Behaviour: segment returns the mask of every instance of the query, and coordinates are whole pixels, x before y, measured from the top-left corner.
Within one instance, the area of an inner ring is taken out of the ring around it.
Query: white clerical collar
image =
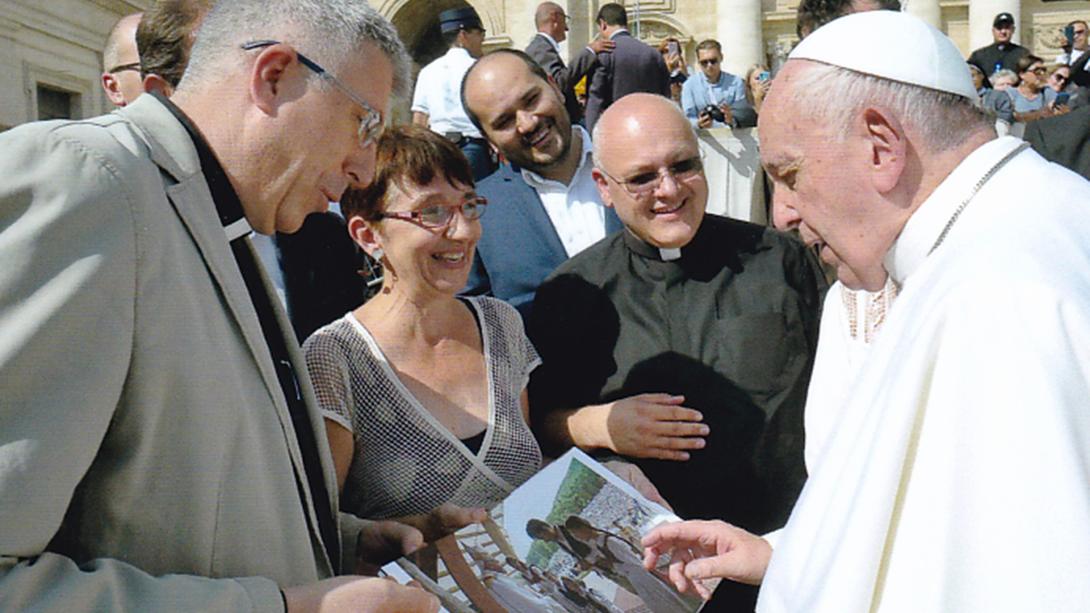
[[[583,127],[577,124],[572,124],[572,132],[574,137],[578,137],[578,141],[573,137],[571,147],[577,146],[581,147],[579,162],[570,182],[566,185],[561,182],[546,178],[525,168],[521,169],[522,178],[532,187],[539,188],[549,185],[561,185],[569,189],[580,174],[591,163],[592,151],[590,136]]]
[[[662,261],[670,261],[679,259],[681,256],[681,248],[658,248],[659,254]]]
[[[548,33],[538,31],[537,35],[545,38],[550,44],[554,49],[558,55],[561,54],[559,43],[550,35]]]
[[[1001,159],[1023,142],[1015,137],[1001,137],[979,147],[968,155],[939,185],[912,214],[883,260],[888,273],[899,286],[922,264],[954,213],[962,203],[974,190],[975,184],[991,170]]]

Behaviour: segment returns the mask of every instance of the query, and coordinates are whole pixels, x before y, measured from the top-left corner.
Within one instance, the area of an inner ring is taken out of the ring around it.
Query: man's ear
[[[899,182],[906,165],[907,145],[903,126],[893,114],[884,109],[870,107],[863,110],[861,120],[863,124],[864,139],[870,155],[870,173],[874,187],[879,193],[886,194],[893,190]]]
[[[173,86],[158,74],[150,73],[143,78],[142,86],[144,91],[148,93],[158,92],[169,98],[173,93]]]
[[[111,73],[102,73],[101,78],[102,86],[108,99],[116,106],[125,106],[125,101],[120,89],[120,85],[117,80],[115,75]]]
[[[613,208],[613,204],[606,176],[599,168],[596,167],[592,169],[592,177],[594,180],[602,202],[607,208]]]
[[[296,53],[290,46],[283,44],[276,44],[263,49],[256,58],[251,69],[250,82],[250,94],[255,106],[270,115],[275,115],[284,93],[284,78],[289,67],[296,62]]]
[[[375,231],[371,224],[358,215],[353,215],[348,219],[347,226],[348,232],[353,241],[370,256],[374,257],[375,252],[381,248],[381,244]]]

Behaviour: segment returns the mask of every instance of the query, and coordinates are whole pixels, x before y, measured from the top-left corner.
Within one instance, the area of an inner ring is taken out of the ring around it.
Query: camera
[[[700,113],[702,115],[709,115],[715,122],[725,123],[725,116],[722,110],[716,105],[709,104],[702,109]]]

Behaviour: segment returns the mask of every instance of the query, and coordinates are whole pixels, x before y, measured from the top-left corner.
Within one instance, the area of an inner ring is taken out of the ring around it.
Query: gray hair
[[[213,82],[234,71],[246,52],[239,48],[245,42],[272,39],[289,44],[331,72],[339,75],[351,54],[367,42],[373,44],[387,56],[393,67],[393,95],[399,98],[407,98],[409,91],[409,57],[392,24],[362,0],[232,0],[218,2],[202,23],[192,50],[188,68],[179,86],[179,91],[197,85]]]
[[[1012,86],[1015,86],[1019,84],[1020,78],[1018,74],[1013,70],[1004,68],[996,71],[989,77],[989,81],[993,87],[997,85],[1001,79],[1005,78],[1009,80]]]
[[[825,64],[816,64],[801,74],[790,89],[791,107],[800,110],[807,119],[829,126],[839,139],[847,138],[853,119],[868,106],[879,105],[889,108],[900,121],[918,131],[925,147],[932,152],[942,152],[953,148],[983,130],[994,131],[994,120],[981,109],[976,101],[958,95],[895,81]]]
[[[603,122],[599,119],[594,126],[591,137],[592,143],[592,153],[595,167],[605,170],[601,163],[601,151],[607,138],[605,130],[602,128]],[[667,112],[676,114],[688,128],[693,140],[699,145],[699,142],[696,130],[680,108],[675,104],[670,104]]]

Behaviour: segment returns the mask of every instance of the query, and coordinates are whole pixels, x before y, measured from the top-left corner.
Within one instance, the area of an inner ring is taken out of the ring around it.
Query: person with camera
[[[699,43],[696,48],[698,62],[700,71],[684,82],[682,90],[681,104],[686,116],[694,127],[706,129],[716,127],[752,127],[756,125],[757,115],[752,105],[747,101],[744,80],[735,75],[723,71],[721,67],[723,57],[720,42],[709,39]]]

